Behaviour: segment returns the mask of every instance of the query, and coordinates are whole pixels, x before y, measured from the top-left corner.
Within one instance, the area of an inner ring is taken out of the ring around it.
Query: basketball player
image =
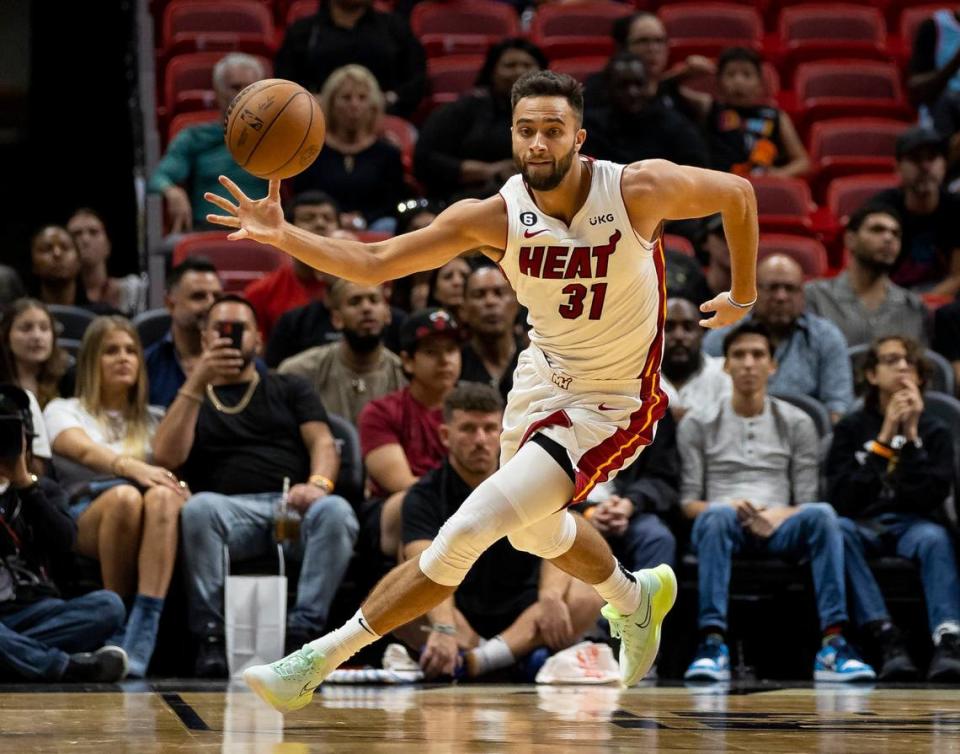
[[[398,566],[379,583],[349,622],[274,664],[248,668],[243,677],[256,693],[281,712],[303,708],[326,676],[363,647],[431,609],[453,593],[480,554],[505,534],[514,547],[552,561],[557,567],[594,586],[608,604],[602,609],[614,636],[621,638],[620,665],[623,685],[631,686],[645,675],[657,655],[662,621],[674,602],[677,588],[674,573],[666,564],[631,574],[618,564],[602,536],[589,523],[565,510],[568,504],[583,500],[595,484],[611,478],[652,441],[658,420],[668,407],[659,383],[666,295],[661,231],[662,221],[722,214],[732,262],[732,290],[702,305],[701,310],[715,315],[699,324],[713,329],[739,321],[755,302],[757,222],[754,192],[747,181],[731,175],[651,160],[625,166],[581,157],[583,101],[579,84],[569,76],[542,71],[523,76],[513,87],[513,154],[521,174],[509,179],[497,197],[456,202],[424,229],[373,244],[319,237],[284,222],[277,182],[271,182],[267,198],[251,201],[226,176],[220,179],[237,204],[208,193],[207,199],[228,214],[208,216],[211,222],[237,229],[230,239],[249,238],[272,245],[324,272],[361,283],[378,283],[440,266],[464,251],[487,246],[529,311],[531,345],[520,357],[504,418],[500,470],[475,489],[421,557]]]

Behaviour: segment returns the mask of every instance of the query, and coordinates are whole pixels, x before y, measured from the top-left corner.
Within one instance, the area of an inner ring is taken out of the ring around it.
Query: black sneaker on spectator
[[[70,654],[67,667],[62,678],[63,681],[74,682],[112,683],[122,680],[127,673],[128,661],[126,653],[122,648],[110,645],[93,652]]]
[[[919,672],[908,653],[897,628],[887,622],[882,629],[873,632],[873,639],[880,651],[880,666],[878,676],[878,680],[886,682],[917,680]]]
[[[194,673],[197,678],[218,679],[225,679],[228,675],[228,666],[223,636],[211,635],[204,638],[200,644],[195,664]]]
[[[960,681],[960,635],[949,633],[942,635],[940,643],[935,649],[929,668],[927,677],[927,681],[944,681],[948,682]]]

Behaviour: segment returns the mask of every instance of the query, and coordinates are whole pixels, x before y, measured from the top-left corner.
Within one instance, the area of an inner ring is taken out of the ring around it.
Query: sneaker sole
[[[660,583],[660,587],[651,599],[651,621],[652,625],[650,631],[652,638],[647,645],[646,651],[642,654],[637,666],[629,677],[622,677],[621,681],[624,686],[629,687],[635,685],[642,680],[652,666],[656,659],[660,647],[662,622],[675,603],[678,588],[675,573],[669,565],[661,564],[652,570]]]
[[[688,671],[684,676],[684,681],[703,681],[722,682],[731,680],[731,674],[729,670],[725,671],[712,672],[704,670],[699,670],[692,672]]]
[[[848,682],[871,681],[876,680],[876,676],[874,672],[870,670],[864,670],[846,673],[840,673],[836,671],[824,670],[815,670],[814,675],[814,680],[818,681],[835,682]]]
[[[271,694],[262,680],[258,676],[252,667],[243,672],[243,679],[253,692],[266,703],[281,713],[295,712],[309,705],[313,699],[313,692],[299,696],[291,701],[281,700]]]

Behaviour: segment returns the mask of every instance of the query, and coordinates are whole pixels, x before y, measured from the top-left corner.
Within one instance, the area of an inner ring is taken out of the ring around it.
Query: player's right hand
[[[230,241],[247,238],[267,244],[276,245],[280,240],[284,223],[284,218],[280,198],[280,181],[270,181],[267,196],[262,199],[251,199],[227,176],[221,175],[218,180],[231,193],[237,204],[210,192],[204,194],[205,199],[227,213],[227,215],[207,214],[207,220],[211,223],[238,229],[227,237]]]

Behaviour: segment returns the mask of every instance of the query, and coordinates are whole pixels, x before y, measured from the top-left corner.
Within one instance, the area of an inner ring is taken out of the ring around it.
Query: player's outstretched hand
[[[722,328],[736,323],[750,312],[753,307],[745,308],[737,307],[730,303],[730,292],[723,292],[700,306],[700,311],[707,315],[714,312],[715,316],[699,320],[699,324],[703,327],[710,329]]]
[[[206,218],[209,222],[238,230],[227,237],[232,241],[247,238],[268,244],[276,244],[280,238],[284,221],[283,212],[280,200],[280,181],[270,181],[267,197],[256,200],[248,198],[235,183],[228,177],[221,175],[218,180],[236,200],[237,205],[224,198],[209,192],[205,193],[204,198],[228,214],[224,215],[208,214]]]

